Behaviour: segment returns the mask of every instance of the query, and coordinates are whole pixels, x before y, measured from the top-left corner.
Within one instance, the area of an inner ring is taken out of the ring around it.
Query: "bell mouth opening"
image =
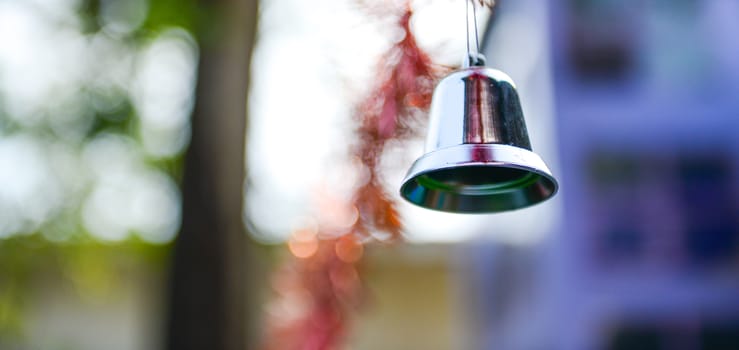
[[[421,186],[433,190],[443,190],[457,192],[470,195],[489,195],[514,189],[529,185],[536,181],[537,175],[525,170],[515,168],[484,166],[468,166],[456,168],[442,169],[417,176],[416,180]]]
[[[554,194],[557,186],[554,180],[544,174],[528,169],[492,164],[470,165],[438,169],[419,174],[405,182],[401,189],[401,195],[412,203],[427,208],[436,210],[469,213],[491,213],[519,209],[544,201]]]

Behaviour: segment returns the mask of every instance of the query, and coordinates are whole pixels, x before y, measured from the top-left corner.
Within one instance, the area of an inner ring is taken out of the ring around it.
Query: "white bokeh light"
[[[42,16],[28,3],[12,2],[0,2],[0,78],[0,90],[5,96],[4,104],[9,116],[16,122],[25,126],[34,126],[44,121],[46,115],[43,111],[45,106],[74,98],[77,91],[69,86],[79,86],[85,75],[79,62],[84,62],[86,41],[77,28],[52,22]]]
[[[60,185],[53,176],[46,154],[45,145],[36,139],[26,135],[17,135],[0,139],[0,226],[0,237],[19,232],[32,232],[40,227],[61,205],[61,190]]]
[[[138,58],[136,72],[133,84],[133,92],[134,102],[141,118],[140,135],[146,152],[157,157],[171,157],[181,152],[189,141],[189,117],[192,110],[197,61],[197,47],[194,40],[186,31],[179,29],[171,29],[162,33],[143,50]]]
[[[39,232],[47,239],[62,242],[80,234],[80,224],[95,237],[109,241],[121,241],[134,233],[147,242],[164,243],[172,240],[178,230],[181,214],[179,189],[173,179],[154,165],[162,158],[170,158],[180,154],[189,141],[190,129],[189,115],[192,108],[198,49],[192,36],[181,28],[165,29],[143,45],[129,35],[143,24],[148,8],[148,0],[119,1],[106,0],[101,3],[99,18],[102,30],[91,33],[80,15],[81,0],[28,0],[24,1],[0,1],[0,159],[0,237]],[[139,117],[130,124],[139,127],[137,140],[118,134],[130,119]]]
[[[84,152],[84,157],[89,167],[95,175],[94,185],[92,191],[85,201],[82,211],[83,222],[88,231],[94,236],[107,241],[118,241],[128,238],[131,233],[137,233],[143,240],[153,243],[164,243],[173,239],[179,227],[181,217],[180,196],[176,185],[166,174],[145,165],[133,140],[121,136],[108,134],[100,136],[88,144]]]

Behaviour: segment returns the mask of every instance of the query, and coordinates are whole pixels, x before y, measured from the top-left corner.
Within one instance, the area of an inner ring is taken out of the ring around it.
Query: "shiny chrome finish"
[[[518,95],[510,77],[500,71],[484,67],[474,66],[453,73],[441,81],[435,90],[431,105],[430,128],[426,143],[426,153],[413,164],[401,187],[401,195],[412,203],[426,208],[444,211],[466,213],[486,213],[507,211],[526,207],[543,201],[554,195],[558,188],[557,182],[541,158],[532,152]]]

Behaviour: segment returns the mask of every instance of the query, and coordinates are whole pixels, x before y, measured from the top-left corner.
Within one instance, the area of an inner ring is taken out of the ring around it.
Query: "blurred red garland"
[[[429,106],[434,85],[441,71],[418,46],[410,27],[412,10],[408,2],[398,9],[396,25],[404,32],[402,40],[396,43],[383,55],[376,75],[380,82],[355,111],[358,145],[352,149],[353,159],[357,159],[368,174],[368,180],[356,189],[349,204],[331,203],[333,210],[354,213],[353,224],[338,235],[319,231],[323,228],[308,227],[295,231],[287,244],[293,256],[275,274],[272,282],[275,295],[268,309],[264,350],[327,350],[340,348],[348,329],[350,317],[362,302],[364,289],[357,268],[363,253],[365,244],[378,241],[391,242],[401,239],[402,227],[396,204],[380,183],[379,161],[388,141],[406,139],[413,134],[412,126],[422,118]],[[383,239],[378,239],[378,233],[383,233]]]

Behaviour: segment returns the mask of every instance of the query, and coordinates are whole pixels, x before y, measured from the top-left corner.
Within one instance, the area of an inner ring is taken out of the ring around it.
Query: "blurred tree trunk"
[[[249,259],[250,253],[249,243],[242,221],[242,202],[245,171],[244,160],[246,117],[246,102],[249,78],[249,64],[255,37],[257,17],[257,0],[201,0],[202,13],[209,15],[199,36],[201,47],[196,99],[192,120],[192,138],[185,160],[183,184],[183,221],[181,231],[175,242],[171,278],[166,347],[173,350],[194,349],[245,349],[254,347],[253,324],[249,323],[250,307],[248,282],[254,268]]]

